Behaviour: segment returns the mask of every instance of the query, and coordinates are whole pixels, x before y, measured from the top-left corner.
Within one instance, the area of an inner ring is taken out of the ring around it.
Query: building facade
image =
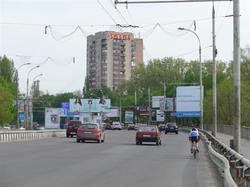
[[[134,38],[133,34],[128,32],[124,33],[109,31],[104,32],[99,32],[94,35],[89,35],[87,38],[87,78],[88,84],[90,88],[98,88],[107,87],[115,90],[119,87],[120,83],[124,80],[130,80],[133,70],[138,64],[143,63],[143,43],[142,39],[138,39]]]

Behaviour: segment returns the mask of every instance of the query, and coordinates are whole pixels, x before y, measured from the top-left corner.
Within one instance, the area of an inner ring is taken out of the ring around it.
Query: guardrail
[[[200,130],[204,135],[205,133],[207,140],[208,138],[208,144],[209,154],[211,158],[214,162],[219,168],[224,168],[223,174],[224,176],[224,186],[227,187],[234,187],[235,185],[241,187],[250,187],[250,160],[246,159],[246,158],[225,144],[214,137],[213,135],[208,132],[204,130]],[[229,178],[233,178],[233,179],[235,183],[233,185],[233,181]]]
[[[63,130],[40,130],[38,131],[6,131],[0,132],[0,142],[10,142],[19,141],[34,140],[46,138],[51,137],[60,137],[65,136],[65,131]]]

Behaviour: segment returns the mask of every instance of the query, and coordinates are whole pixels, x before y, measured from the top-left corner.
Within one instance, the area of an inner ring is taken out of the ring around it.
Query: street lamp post
[[[199,36],[195,33],[197,32],[195,32],[190,29],[185,28],[181,27],[179,27],[178,30],[184,30],[190,32],[194,34],[198,40],[199,44],[199,56],[200,72],[200,128],[203,129],[203,98],[202,83],[202,69],[201,54],[201,44]]]
[[[20,126],[19,121],[19,106],[18,95],[19,91],[18,84],[18,70],[22,67],[26,65],[30,65],[30,63],[26,63],[21,65],[16,69],[15,74],[16,88],[16,127],[18,130]]]
[[[30,125],[29,127],[29,123],[30,121],[28,119],[29,116],[30,118],[29,109],[29,97],[28,99],[29,95],[28,93],[29,91],[29,76],[31,72],[35,69],[39,68],[40,66],[38,65],[30,69],[27,75],[27,86],[26,101],[27,101],[26,104],[26,130],[27,128],[30,129],[31,127]]]

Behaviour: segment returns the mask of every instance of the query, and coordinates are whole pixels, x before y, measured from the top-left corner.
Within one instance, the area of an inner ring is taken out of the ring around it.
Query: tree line
[[[33,98],[33,107],[34,121],[44,124],[44,111],[45,107],[60,107],[62,102],[68,102],[70,98],[98,98],[103,97],[111,99],[112,103],[112,106],[119,106],[120,104],[125,108],[135,106],[135,94],[136,96],[136,106],[148,106],[148,91],[150,88],[150,94],[155,96],[164,95],[164,83],[166,86],[166,97],[175,97],[175,92],[176,86],[181,85],[199,84],[199,71],[200,65],[198,61],[188,61],[178,58],[167,57],[162,59],[152,59],[146,64],[141,64],[136,68],[135,68],[131,78],[129,81],[123,81],[119,89],[113,91],[108,88],[92,89],[88,86],[88,81],[86,80],[85,85],[82,91],[63,93],[61,93],[54,95],[47,93],[42,93],[37,97]],[[16,111],[14,102],[16,93],[16,78],[14,65],[13,61],[4,56],[0,58],[0,125],[14,123],[16,118]],[[217,61],[217,102],[218,124],[232,125],[232,84],[232,66],[233,62],[229,62]],[[245,126],[250,126],[250,95],[250,48],[242,49],[241,58],[241,124]],[[208,124],[212,124],[212,61],[204,61],[202,64],[204,92],[204,123]]]

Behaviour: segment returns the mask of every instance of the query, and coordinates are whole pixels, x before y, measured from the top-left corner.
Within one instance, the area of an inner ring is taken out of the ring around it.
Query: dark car
[[[103,127],[102,129],[102,126],[96,123],[84,123],[78,128],[77,132],[77,136],[76,140],[79,144],[80,141],[84,142],[86,140],[93,140],[98,142],[99,143],[104,142],[105,136],[105,132]]]
[[[178,134],[178,127],[175,122],[170,122],[172,123],[167,123],[165,127],[165,134],[173,132],[171,133],[174,133]]]
[[[76,136],[77,130],[81,124],[82,124],[80,120],[72,120],[70,121],[69,121],[66,132],[66,135],[67,139],[69,137],[73,137],[75,134]]]
[[[158,127],[160,132],[165,131],[165,126],[167,125],[163,124],[160,124],[159,127]]]
[[[136,145],[139,145],[143,143],[141,142],[155,142],[157,146],[158,145],[161,145],[161,135],[160,137],[161,133],[159,131],[157,126],[141,126],[136,133]]]

